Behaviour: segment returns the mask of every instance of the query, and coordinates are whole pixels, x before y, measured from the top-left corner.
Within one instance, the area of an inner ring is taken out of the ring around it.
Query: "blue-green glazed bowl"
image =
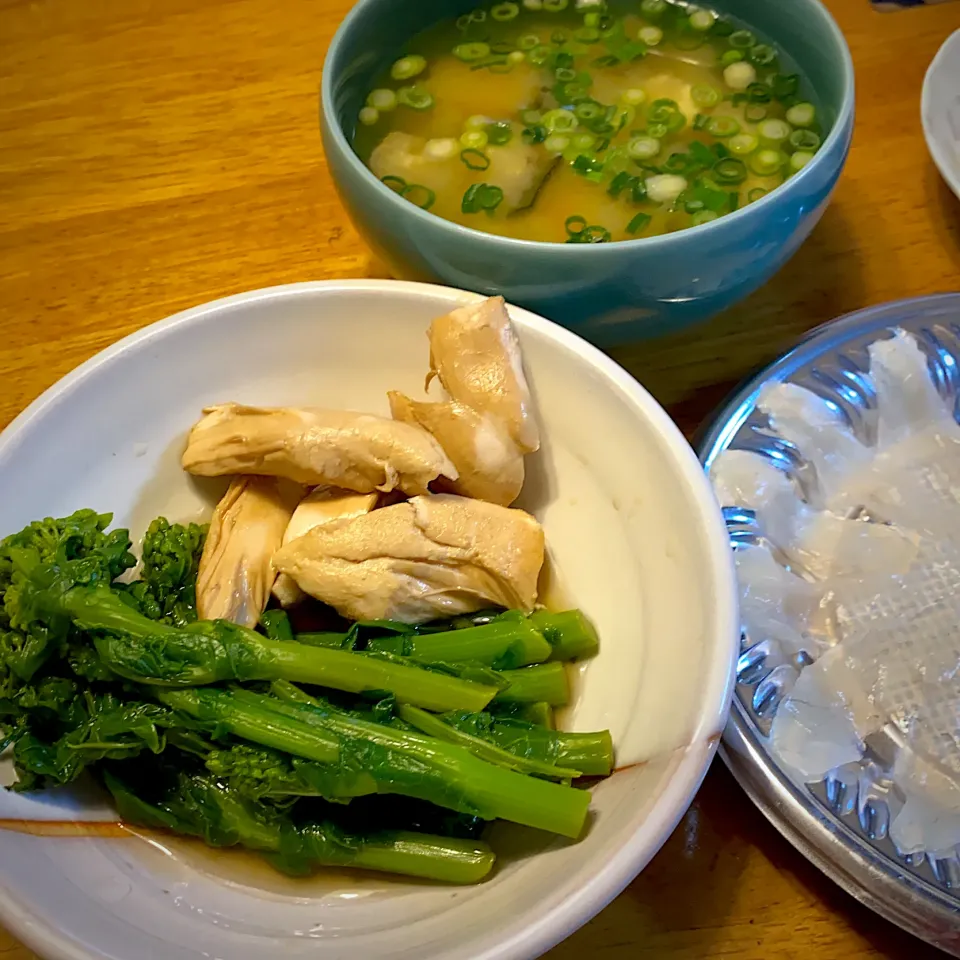
[[[485,234],[439,218],[398,197],[363,165],[351,146],[357,115],[378,71],[396,58],[412,35],[443,18],[456,16],[476,6],[476,0],[358,0],[333,39],[323,70],[321,124],[326,158],[341,198],[362,237],[398,278],[440,283],[505,298],[555,320],[594,342],[609,345],[678,329],[716,314],[758,289],[793,255],[822,216],[848,155],[854,120],[854,73],[844,35],[819,0],[718,0],[710,5],[743,21],[769,38],[795,60],[812,85],[829,135],[811,163],[782,186],[757,202],[710,223],[663,236],[596,245],[529,242]]]

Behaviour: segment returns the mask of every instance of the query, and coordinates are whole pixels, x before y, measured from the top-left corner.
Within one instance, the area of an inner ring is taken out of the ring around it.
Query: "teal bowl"
[[[854,74],[850,54],[840,29],[819,0],[717,0],[713,7],[741,20],[769,38],[795,60],[812,85],[829,133],[814,159],[786,183],[757,202],[710,223],[657,237],[595,245],[531,242],[487,234],[441,219],[400,198],[362,164],[351,144],[358,113],[378,71],[398,57],[405,43],[416,33],[443,18],[456,16],[477,6],[475,0],[358,0],[337,31],[325,60],[322,79],[321,128],[327,161],[340,197],[362,237],[398,278],[438,283],[505,298],[555,320],[598,344],[608,345],[673,331],[714,315],[758,289],[796,252],[823,214],[847,157],[854,124]]]

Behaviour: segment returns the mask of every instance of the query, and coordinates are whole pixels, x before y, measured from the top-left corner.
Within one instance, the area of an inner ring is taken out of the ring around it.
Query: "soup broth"
[[[448,220],[479,230],[527,240],[554,242],[603,242],[654,236],[706,223],[759,199],[809,162],[820,147],[822,133],[806,82],[780,52],[748,29],[706,8],[664,0],[637,0],[628,7],[566,0],[507,0],[439,24],[413,38],[407,50],[378,80],[359,115],[354,148],[376,176],[406,199]]]

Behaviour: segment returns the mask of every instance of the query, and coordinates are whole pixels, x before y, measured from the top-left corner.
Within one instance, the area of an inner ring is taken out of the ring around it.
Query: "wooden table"
[[[320,151],[316,96],[323,54],[348,0],[0,0],[0,426],[71,368],[122,335],[180,309],[241,290],[299,280],[385,275],[360,243],[338,203]],[[738,378],[792,344],[803,331],[838,314],[890,299],[955,289],[960,268],[960,205],[941,181],[925,150],[918,115],[923,72],[943,38],[960,26],[960,2],[881,15],[864,0],[827,0],[853,48],[858,84],[858,125],[850,160],[832,205],[807,244],[765,289],[714,322],[683,335],[617,351],[617,357],[667,405],[684,428],[691,432]],[[764,821],[718,762],[680,827],[653,863],[607,910],[549,955],[556,960],[746,958],[904,958],[924,953],[921,945],[871,914],[821,876]],[[20,960],[31,955],[0,930],[0,956]]]

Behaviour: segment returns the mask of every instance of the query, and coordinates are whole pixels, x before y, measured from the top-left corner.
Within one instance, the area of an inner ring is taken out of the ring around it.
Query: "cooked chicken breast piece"
[[[225,619],[249,627],[255,626],[267,603],[276,574],[272,562],[273,555],[279,547],[298,501],[303,497],[304,489],[300,485],[270,477],[240,477],[233,480],[214,512],[199,565],[196,587],[198,616],[202,619]]]
[[[531,610],[536,602],[538,576],[544,560],[544,534],[538,522],[526,512],[453,495],[422,496],[352,519],[323,524],[281,548],[274,558],[275,567],[292,577],[306,593],[334,607],[342,616],[357,620],[388,618],[415,623],[472,612],[491,605]]]
[[[377,505],[378,493],[360,494],[332,487],[318,487],[308,494],[295,509],[281,541],[284,545],[302,536],[314,527],[334,520],[350,518],[366,514]],[[289,607],[303,599],[304,595],[292,578],[285,574],[278,574],[271,593],[283,607]]]
[[[362,493],[399,489],[410,495],[427,493],[429,483],[441,475],[456,480],[456,470],[436,440],[423,429],[377,416],[352,412],[307,408],[259,408],[230,403],[206,409],[204,417],[192,428],[182,460],[183,468],[199,476],[250,474],[276,476],[313,486],[330,485]]]
[[[487,413],[481,413],[456,401],[439,403],[419,402],[393,390],[387,394],[394,419],[420,426],[430,432],[447,453],[457,470],[459,478],[448,485],[453,492],[508,507],[519,496],[524,480],[523,455],[500,421]]]
[[[501,420],[522,452],[533,452],[539,448],[539,431],[528,386],[523,369],[520,344],[502,298],[494,297],[481,302],[461,307],[433,321],[429,330],[431,377],[436,375],[452,399]]]

